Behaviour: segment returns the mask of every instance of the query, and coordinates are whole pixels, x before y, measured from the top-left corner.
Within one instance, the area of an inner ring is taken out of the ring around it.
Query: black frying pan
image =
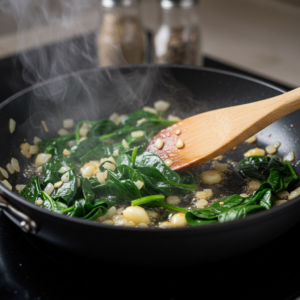
[[[244,76],[204,68],[171,66],[129,66],[125,67],[88,70],[62,77],[30,88],[15,95],[0,105],[0,166],[4,167],[13,156],[19,159],[22,171],[29,162],[20,153],[19,146],[25,138],[31,143],[34,135],[44,138],[54,136],[65,118],[73,118],[77,121],[84,119],[97,119],[106,117],[113,112],[125,113],[133,111],[146,105],[150,106],[158,99],[172,101],[172,111],[183,118],[205,111],[259,100],[278,95],[284,91],[268,84]],[[4,210],[5,214],[15,221],[23,230],[66,250],[100,260],[109,260],[118,258],[118,262],[149,265],[161,263],[171,266],[176,260],[184,264],[214,261],[246,252],[262,245],[281,235],[300,220],[300,200],[296,198],[281,206],[238,220],[220,224],[212,224],[199,227],[164,230],[160,229],[142,229],[108,226],[76,218],[70,218],[41,209],[0,184],[0,205]],[[282,156],[291,150],[295,151],[296,160],[300,155],[298,132],[300,128],[300,113],[296,112],[281,119],[258,134],[258,144],[262,147],[276,141],[282,142],[278,154]],[[9,181],[14,186],[18,183],[28,183],[29,177],[22,173],[11,175]],[[242,160],[244,151],[239,148],[228,155],[235,161]],[[12,134],[7,130],[10,117],[17,121],[17,130]],[[52,134],[46,134],[41,127],[41,120],[45,120]],[[250,118],[256,112],[249,112],[246,117]],[[300,165],[295,167],[297,173],[300,174]]]

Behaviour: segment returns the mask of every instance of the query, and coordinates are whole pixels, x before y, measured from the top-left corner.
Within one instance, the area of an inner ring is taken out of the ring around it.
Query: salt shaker
[[[154,59],[156,63],[169,64],[202,65],[201,48],[201,42],[199,18],[198,7],[198,0],[161,0],[160,3],[161,13],[159,26],[154,36]]]
[[[100,26],[96,36],[97,44],[98,61],[100,66],[108,66],[130,64],[136,64],[143,63],[145,58],[145,38],[144,33],[139,16],[139,0],[101,0],[100,5]]]

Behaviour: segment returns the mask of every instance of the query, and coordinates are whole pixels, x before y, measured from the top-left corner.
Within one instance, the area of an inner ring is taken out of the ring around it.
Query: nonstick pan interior
[[[183,118],[206,111],[255,101],[275,96],[285,91],[264,83],[234,74],[202,68],[170,66],[138,66],[89,70],[66,76],[36,86],[9,99],[0,106],[0,136],[4,147],[0,147],[1,167],[4,167],[13,156],[19,159],[22,170],[27,169],[28,160],[21,156],[19,146],[25,139],[31,144],[34,136],[38,136],[43,139],[55,136],[57,131],[62,127],[62,119],[72,118],[76,121],[87,119],[92,120],[107,117],[114,112],[125,114],[146,106],[150,106],[160,98],[172,103],[170,113]],[[200,228],[189,228],[169,230],[143,230],[124,228],[107,228],[84,220],[72,219],[42,210],[25,200],[1,187],[0,194],[4,195],[10,202],[33,218],[39,226],[37,236],[67,250],[101,260],[105,257],[115,255],[126,256],[113,250],[113,241],[118,238],[124,241],[137,243],[136,238],[143,236],[138,244],[143,250],[156,252],[158,248],[149,245],[154,241],[158,242],[157,247],[166,251],[178,245],[177,240],[182,238],[182,243],[201,251],[207,261],[220,259],[253,249],[271,240],[291,227],[299,220],[295,211],[300,212],[300,206],[297,199],[283,207],[274,208],[270,211],[226,224],[216,224],[204,226]],[[299,112],[295,112],[269,126],[258,134],[258,144],[261,148],[278,140],[282,143],[277,154],[281,157],[292,149],[295,153],[296,159],[294,164],[297,173],[300,174],[300,167],[296,163],[300,153],[298,134],[300,127]],[[243,144],[228,153],[227,158],[237,162],[243,158],[243,153],[254,146]],[[18,183],[27,183],[32,175],[28,169],[27,174],[21,173],[10,176],[9,182],[14,186]],[[17,121],[16,131],[11,135],[8,130],[9,117]],[[236,177],[236,186],[230,184],[232,192],[241,185],[241,178]],[[51,132],[45,133],[41,125],[43,119]],[[187,257],[188,253],[183,247],[177,256]],[[112,245],[104,250],[101,244],[109,241]],[[216,257],[216,247],[222,247],[223,251]],[[143,256],[135,255],[137,262],[143,260]],[[263,225],[259,235],[255,230]],[[99,235],[99,242],[95,241],[95,235]],[[254,111],[244,117],[250,118]],[[104,254],[99,256],[99,251]],[[127,255],[131,251],[125,251]]]

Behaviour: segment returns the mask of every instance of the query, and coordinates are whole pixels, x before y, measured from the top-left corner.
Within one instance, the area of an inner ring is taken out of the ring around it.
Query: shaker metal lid
[[[169,9],[175,7],[180,7],[184,8],[192,6],[198,3],[200,1],[196,0],[161,0],[160,3],[161,7],[167,9]]]
[[[138,3],[140,1],[138,0],[101,0],[101,5],[105,7],[109,7],[122,6],[126,7],[134,5]]]

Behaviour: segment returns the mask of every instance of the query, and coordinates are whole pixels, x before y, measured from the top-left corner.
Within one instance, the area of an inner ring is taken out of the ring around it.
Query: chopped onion
[[[20,192],[27,186],[25,185],[16,185],[16,187],[15,187],[18,192]]]
[[[11,185],[7,180],[2,180],[4,181],[1,181],[4,186],[5,186],[10,190],[12,190],[12,186]]]
[[[141,130],[132,132],[131,133],[132,138],[135,138],[144,136],[144,132]]]
[[[199,208],[203,208],[208,205],[208,201],[204,199],[199,199],[195,204],[196,207]]]
[[[123,139],[122,142],[123,147],[129,149],[129,146],[125,139]]]
[[[32,155],[34,155],[38,153],[39,151],[39,146],[35,145],[34,145],[30,146],[29,154],[30,153]]]
[[[116,125],[118,125],[119,119],[120,116],[116,113],[113,113],[109,118],[109,120],[113,121]]]
[[[94,175],[95,175],[95,171],[96,173],[98,168],[93,164],[91,163],[87,163],[85,164],[81,167],[80,172],[84,178],[88,178]]]
[[[142,108],[144,109],[142,110],[155,114],[157,114],[157,110],[153,108],[146,106]]]
[[[289,192],[285,190],[278,192],[277,195],[278,198],[283,199],[287,197],[289,197]]]
[[[44,129],[44,131],[48,133],[49,131],[49,130],[45,122],[46,121],[41,121],[41,123]]]
[[[16,172],[20,172],[20,168],[18,160],[14,158],[11,159],[11,164],[14,169]]]
[[[44,192],[48,194],[49,195],[51,195],[52,191],[53,193],[54,187],[52,183],[48,183],[44,190]]]
[[[280,147],[281,143],[277,141],[278,142],[273,143],[274,147],[277,149]]]
[[[287,161],[286,160],[290,162],[294,160],[295,156],[294,157],[294,153],[295,152],[291,151],[283,157],[283,161]]]
[[[52,155],[51,154],[41,153],[36,157],[35,165],[39,167],[40,166],[42,166],[49,161],[52,157]]]
[[[265,150],[258,148],[254,148],[256,149],[252,149],[248,151],[243,155],[247,157],[252,156],[264,156],[265,154]]]
[[[168,204],[175,205],[179,204],[181,201],[179,197],[177,196],[170,196],[168,197],[167,197],[166,201]]]
[[[16,122],[11,118],[9,120],[9,130],[11,134],[15,131],[16,126]]]
[[[7,179],[9,178],[9,176],[8,172],[4,169],[0,167],[0,171],[3,176]]]
[[[14,174],[15,170],[14,169],[10,163],[9,162],[6,166],[7,169],[10,174]]]
[[[163,100],[159,100],[154,103],[154,107],[157,111],[164,112],[170,107],[170,103]]]
[[[276,153],[277,149],[276,148],[273,144],[268,145],[266,148],[265,147],[267,153],[269,154],[273,154]]]
[[[31,158],[32,155],[28,152],[30,151],[21,150],[21,154],[27,158],[27,159]]]
[[[257,141],[255,140],[257,140],[256,135],[253,135],[253,136],[246,140],[245,142],[249,143],[253,143]]]
[[[59,170],[58,172],[60,173],[64,173],[70,170],[71,168],[68,166],[62,166]]]
[[[38,137],[36,135],[33,140],[33,144],[35,145],[39,145],[37,144],[43,140]]]
[[[144,183],[140,181],[136,181],[138,182],[134,182],[134,183],[137,187],[139,190],[143,187]]]
[[[75,140],[70,140],[68,143],[68,147],[71,148],[78,142]]]
[[[63,120],[63,128],[68,129],[72,128],[74,126],[74,122],[73,119],[67,119]]]
[[[223,173],[216,170],[207,170],[209,171],[204,171],[204,172],[200,174],[200,178],[203,183],[212,184],[219,183],[224,178],[224,174]]]
[[[59,136],[64,136],[69,134],[70,132],[63,128],[62,128],[60,129],[59,129],[57,133],[58,133]]]
[[[64,174],[61,178],[62,181],[66,183],[70,181],[70,173],[68,172]]]
[[[157,149],[161,149],[162,148],[164,143],[162,139],[158,138],[155,142],[154,145]]]

